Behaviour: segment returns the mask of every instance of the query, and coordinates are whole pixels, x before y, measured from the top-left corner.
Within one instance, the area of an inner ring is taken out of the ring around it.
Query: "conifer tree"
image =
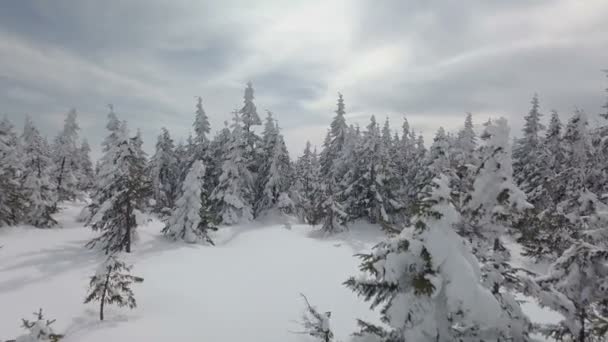
[[[453,176],[451,183],[455,207],[459,210],[464,206],[464,202],[466,195],[472,191],[475,170],[477,169],[478,159],[476,155],[477,143],[477,138],[473,128],[472,113],[467,113],[463,128],[459,130],[454,144],[449,153],[451,168]]]
[[[21,183],[21,179],[23,171],[23,166],[20,146],[19,141],[12,124],[6,117],[0,123],[0,226],[10,225],[14,225],[21,222],[27,204]]]
[[[26,118],[22,136],[23,150],[23,189],[27,204],[24,216],[24,222],[39,228],[49,228],[57,223],[51,216],[56,210],[56,203],[55,188],[50,178],[52,163],[49,146],[45,139],[44,140],[28,115]]]
[[[319,172],[320,172],[316,149],[313,151],[309,140],[307,142],[303,154],[298,159],[295,164],[295,168],[296,180],[294,186],[297,198],[296,203],[297,211],[302,220],[307,223],[313,225],[317,224],[319,219],[319,214],[317,211],[317,202],[320,195],[321,187]]]
[[[244,105],[239,112],[241,116],[241,121],[243,125],[243,132],[244,138],[247,143],[249,147],[250,152],[254,151],[257,138],[252,130],[252,126],[261,125],[262,123],[259,116],[255,105],[253,101],[254,99],[254,90],[251,82],[248,82],[245,90],[244,97]]]
[[[108,104],[109,112],[107,116],[107,121],[106,128],[109,132],[108,136],[103,140],[102,145],[102,152],[107,152],[116,142],[115,140],[120,136],[121,123],[114,111],[114,107],[112,104]]]
[[[305,334],[310,336],[321,342],[329,342],[333,341],[334,335],[330,325],[331,312],[327,312],[323,313],[319,312],[317,308],[311,305],[305,295],[301,294],[305,302],[306,306],[305,310],[302,316],[301,326],[305,330],[299,333]]]
[[[557,340],[582,342],[591,341],[604,341],[606,333],[605,323],[608,319],[608,250],[580,240],[574,242],[550,267],[547,274],[539,277],[528,283],[527,293],[538,299],[541,306],[547,307],[562,314],[563,320],[556,324],[542,324],[540,332],[547,337]]]
[[[323,184],[321,191],[322,196],[320,198],[318,210],[322,224],[321,232],[325,235],[331,235],[343,231],[346,227],[346,223],[348,219],[348,215],[341,203],[337,198],[335,190],[337,187],[331,179],[328,182]]]
[[[41,309],[37,312],[33,313],[36,318],[33,322],[27,319],[22,319],[22,327],[29,332],[26,334],[20,336],[14,340],[10,340],[6,342],[59,342],[64,336],[60,334],[56,334],[51,326],[56,321],[45,319]]]
[[[255,204],[256,217],[265,211],[275,208],[284,210],[289,212],[293,205],[289,193],[291,183],[292,173],[293,173],[289,156],[283,137],[280,133],[278,126],[269,111],[263,135],[261,159],[258,177],[258,195]]]
[[[536,94],[531,101],[532,106],[529,113],[525,116],[525,120],[523,132],[523,137],[516,142],[513,153],[513,157],[514,161],[513,166],[516,183],[520,186],[522,190],[528,194],[535,192],[542,192],[542,187],[544,183],[542,172],[541,156],[542,154],[542,145],[541,132],[545,128],[540,121],[542,116],[539,103],[538,97]],[[541,200],[537,200],[536,195],[530,198],[532,204],[538,204]]]
[[[429,170],[434,177],[440,174],[444,174],[448,175],[451,180],[453,177],[450,166],[450,159],[449,154],[450,144],[446,133],[443,127],[440,127],[436,133],[434,138],[433,143],[430,147],[428,156],[428,160]]]
[[[179,178],[178,161],[175,153],[175,149],[173,141],[167,129],[163,127],[156,143],[156,150],[149,163],[149,177],[152,182],[153,196],[155,203],[154,208],[156,212],[163,213],[167,213],[174,208],[176,199],[178,192],[178,182]]]
[[[100,320],[104,321],[104,311],[105,305],[117,305],[120,307],[128,306],[131,310],[136,307],[136,301],[132,290],[131,285],[135,283],[142,283],[144,278],[133,276],[130,273],[132,266],[127,265],[115,254],[111,254],[104,263],[102,263],[90,281],[89,290],[85,299],[84,303],[89,303],[95,301],[100,301],[100,309],[99,314]]]
[[[356,147],[353,167],[345,175],[345,189],[340,195],[345,201],[346,210],[352,220],[365,217],[372,223],[390,224],[395,222],[394,217],[402,206],[397,197],[395,189],[391,189],[391,176],[395,171],[389,155],[390,141],[389,146],[385,146],[374,116],[372,116],[366,131]],[[384,135],[390,140],[390,132]]]
[[[210,132],[210,125],[207,114],[205,112],[202,105],[202,98],[199,96],[197,100],[195,115],[195,120],[193,124],[194,131],[195,135],[194,138],[194,142],[196,149],[195,158],[201,160],[206,157],[206,149],[208,148],[209,140],[208,136]]]
[[[337,194],[343,190],[340,183],[343,182],[343,177],[348,169],[346,160],[352,161],[352,154],[355,144],[356,132],[354,129],[350,130],[353,134],[349,134],[349,130],[345,118],[345,106],[343,96],[339,93],[336,113],[330,125],[330,128],[325,138],[319,160],[320,166],[320,176],[323,182],[318,203],[319,208],[318,212],[323,223],[323,231],[326,233],[332,233],[341,230],[340,226],[344,224],[348,218],[347,214],[344,210],[341,200]],[[350,150],[347,158],[344,148],[348,146]],[[353,140],[348,143],[349,135]]]
[[[218,230],[213,224],[213,218],[210,211],[207,194],[204,187],[205,169],[203,161],[195,161],[188,173],[182,187],[182,194],[176,203],[176,207],[163,230],[164,234],[173,239],[181,239],[189,243],[194,243],[200,241],[213,245],[214,244],[208,232]]]
[[[253,213],[252,202],[254,193],[253,186],[253,177],[248,167],[248,161],[245,157],[247,149],[247,142],[244,135],[241,120],[236,112],[233,118],[232,130],[222,166],[222,172],[219,178],[218,184],[212,193],[211,198],[215,203],[217,212],[223,223],[228,224],[234,224],[245,221],[249,221],[253,219]]]
[[[521,341],[528,340],[530,324],[512,295],[507,291],[501,291],[501,286],[510,291],[520,289],[522,285],[516,274],[516,270],[509,265],[510,254],[503,244],[502,238],[521,216],[524,210],[532,208],[532,204],[527,203],[525,193],[514,184],[509,138],[509,129],[506,119],[500,118],[492,122],[488,122],[481,138],[485,143],[481,150],[481,158],[482,162],[478,170],[473,186],[473,190],[466,200],[464,231],[460,232],[472,242],[474,254],[481,260],[484,282],[511,317],[509,324],[511,336]]]
[[[206,165],[206,176],[205,180],[207,189],[210,193],[217,187],[222,171],[222,167],[227,149],[231,138],[231,134],[228,121],[224,121],[224,127],[216,133],[216,134],[209,144],[209,152],[208,150],[209,160],[208,165]],[[212,200],[210,205],[215,206],[215,202]],[[213,212],[216,213],[220,211],[214,209]]]
[[[111,134],[116,134],[113,140],[114,145],[109,148],[102,157],[95,192],[89,206],[90,216],[86,223],[94,230],[103,232],[100,236],[87,243],[87,247],[93,247],[100,243],[106,254],[122,251],[131,252],[132,239],[135,234],[135,229],[138,225],[136,211],[142,211],[150,191],[150,183],[145,173],[146,163],[145,154],[141,148],[141,137],[138,135],[132,138],[128,134],[128,130],[124,121],[118,131],[111,131]]]
[[[335,180],[342,176],[345,169],[337,163],[341,156],[348,133],[348,127],[345,120],[345,109],[344,100],[342,94],[339,94],[337,110],[335,112],[336,114],[331,123],[329,131],[324,143],[320,158],[321,174],[324,180],[327,180],[331,176]]]
[[[417,205],[418,211],[413,220],[414,226],[410,229],[404,229],[401,234],[375,246],[371,253],[359,255],[363,262],[360,267],[364,275],[348,279],[344,284],[371,304],[371,309],[381,305],[381,321],[387,326],[378,326],[359,320],[360,331],[357,335],[374,338],[372,340],[397,342],[500,341],[509,335],[504,327],[505,317],[500,305],[490,292],[479,283],[481,275],[475,258],[451,227],[460,219],[452,204],[448,178],[442,175],[431,184]]]
[[[68,113],[65,120],[63,129],[56,138],[53,147],[53,153],[54,167],[53,174],[57,188],[57,192],[59,200],[72,200],[76,198],[78,191],[78,177],[79,173],[77,140],[78,142],[78,132],[80,128],[77,123],[77,114],[75,109],[71,109]]]
[[[79,191],[84,192],[88,192],[92,188],[94,180],[95,174],[94,168],[90,156],[91,149],[87,139],[83,139],[77,153],[78,159],[78,183],[77,187]]]

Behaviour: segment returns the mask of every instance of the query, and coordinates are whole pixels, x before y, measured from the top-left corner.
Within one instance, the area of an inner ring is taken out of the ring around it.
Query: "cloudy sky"
[[[355,1],[351,0],[263,1],[134,0],[126,1],[20,0],[0,4],[0,111],[21,127],[24,116],[29,113],[48,136],[56,134],[69,107],[77,108],[84,136],[96,147],[103,137],[108,103],[113,103],[120,117],[129,121],[131,128],[141,128],[150,150],[161,126],[166,126],[178,140],[188,135],[193,117],[195,96],[201,95],[214,128],[221,127],[233,109],[241,106],[244,84],[251,79],[256,90],[256,102],[261,115],[266,108],[276,113],[292,154],[297,154],[307,138],[319,145],[334,112],[337,92],[345,94],[349,121],[364,125],[372,113],[382,120],[387,116],[396,127],[405,114],[414,128],[430,137],[438,127],[459,128],[464,112],[471,111],[479,124],[490,116],[507,116],[516,133],[534,92],[538,92],[544,112],[557,108],[564,119],[578,106],[595,118],[605,98],[603,91],[608,83],[599,70],[608,68],[608,0],[478,0],[456,1],[414,0]]]

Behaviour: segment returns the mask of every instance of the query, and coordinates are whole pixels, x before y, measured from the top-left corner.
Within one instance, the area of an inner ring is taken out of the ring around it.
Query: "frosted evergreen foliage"
[[[236,113],[233,119],[232,130],[222,166],[222,172],[219,178],[218,184],[211,195],[211,200],[215,201],[215,205],[222,222],[226,224],[235,224],[241,222],[246,222],[253,219],[253,209],[252,204],[254,193],[254,186],[253,177],[248,167],[248,161],[245,157],[247,149],[247,142],[243,133],[240,117]]]
[[[53,145],[53,156],[54,166],[53,175],[57,189],[58,197],[61,200],[72,200],[76,198],[78,194],[79,170],[78,147],[77,147],[79,127],[77,123],[77,114],[75,109],[71,109],[68,113],[65,120],[63,129],[56,138]]]
[[[135,229],[138,225],[136,212],[144,209],[146,200],[149,194],[150,184],[145,171],[146,163],[145,154],[141,149],[141,139],[139,135],[133,138],[129,137],[126,123],[123,122],[114,140],[114,145],[106,152],[102,158],[95,192],[92,198],[92,202],[88,207],[90,214],[87,224],[94,230],[102,232],[100,236],[90,241],[86,246],[93,247],[101,244],[106,254],[122,251],[130,252],[133,238],[135,234]]]
[[[303,331],[299,333],[308,335],[320,342],[330,342],[334,340],[334,335],[330,324],[331,312],[321,312],[315,307],[310,304],[306,296],[301,294],[306,306],[300,323],[303,329]]]
[[[55,187],[51,180],[52,161],[48,144],[34,125],[30,117],[26,117],[25,125],[21,139],[23,144],[23,189],[27,205],[23,219],[25,223],[41,228],[46,228],[51,227],[57,223],[51,216],[56,210],[56,205],[57,199],[55,193]]]
[[[362,263],[360,267],[364,274],[350,279],[344,284],[370,303],[372,308],[380,306],[381,320],[387,327],[378,326],[359,320],[361,330],[356,334],[366,337],[368,341],[415,341],[419,342],[456,341],[496,341],[508,336],[505,315],[499,302],[480,282],[481,275],[476,258],[470,253],[467,246],[451,227],[459,221],[459,215],[451,203],[451,193],[446,176],[441,176],[432,184],[426,197],[419,202],[417,214],[413,220],[414,227],[406,229],[399,235],[377,245],[370,254],[361,254]]]
[[[153,196],[155,203],[154,208],[156,212],[163,213],[168,213],[174,208],[176,198],[178,194],[179,178],[179,167],[174,145],[173,140],[166,128],[162,128],[161,133],[158,138],[156,145],[156,150],[150,161],[149,166],[150,173],[148,177],[152,180]]]
[[[106,305],[115,305],[132,309],[136,307],[136,301],[132,290],[131,285],[135,283],[143,283],[143,278],[131,275],[130,273],[132,266],[127,265],[116,255],[111,255],[100,266],[97,270],[94,276],[92,276],[89,285],[89,289],[86,297],[84,303],[88,303],[98,301],[100,304],[99,316],[102,321],[104,320],[104,309]]]
[[[35,320],[22,319],[22,326],[27,332],[27,333],[18,337],[14,340],[6,341],[9,342],[57,342],[63,339],[63,335],[55,333],[52,327],[56,320],[51,320],[45,319],[41,308],[38,312],[33,313]]]
[[[191,243],[201,242],[214,245],[209,233],[218,229],[213,224],[213,218],[209,208],[208,197],[204,189],[205,168],[203,162],[199,160],[194,163],[187,175],[182,187],[182,194],[176,203],[176,207],[163,230],[164,234],[173,239],[180,239],[186,242]]]
[[[24,210],[27,206],[25,195],[21,186],[21,179],[24,170],[22,152],[17,135],[11,122],[5,118],[0,123],[0,226],[10,225],[14,225],[22,221]]]

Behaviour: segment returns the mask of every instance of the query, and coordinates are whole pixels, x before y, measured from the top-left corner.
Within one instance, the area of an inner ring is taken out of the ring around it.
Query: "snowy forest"
[[[227,115],[223,127],[211,127],[201,96],[193,103],[191,136],[177,137],[160,126],[153,155],[144,152],[142,134],[133,125],[121,119],[120,108],[109,105],[100,160],[92,160],[90,143],[80,135],[78,111],[68,111],[61,131],[54,137],[44,137],[31,117],[25,117],[23,125],[4,119],[0,124],[0,259],[11,258],[8,249],[20,252],[12,237],[22,233],[24,246],[41,234],[70,230],[57,223],[69,209],[79,233],[72,257],[77,259],[89,274],[73,275],[76,290],[61,294],[62,301],[85,303],[100,321],[122,317],[115,325],[130,324],[130,313],[111,306],[137,308],[137,294],[159,287],[151,274],[165,263],[185,263],[190,257],[181,253],[180,261],[157,256],[153,269],[140,278],[136,254],[155,243],[172,253],[197,249],[213,264],[213,253],[225,253],[224,233],[241,226],[244,231],[268,222],[280,222],[283,231],[295,230],[300,224],[305,234],[297,238],[338,244],[336,237],[362,230],[375,230],[378,238],[371,247],[348,252],[359,270],[335,283],[367,310],[338,334],[332,329],[341,312],[338,307],[316,308],[313,296],[293,294],[297,303],[289,317],[298,320],[294,328],[275,322],[272,328],[287,332],[293,341],[445,342],[452,341],[606,341],[608,337],[608,96],[598,89],[597,96],[607,98],[606,105],[595,113],[557,113],[537,95],[532,96],[522,132],[511,132],[509,122],[501,116],[474,123],[472,114],[463,115],[461,128],[451,132],[439,127],[430,143],[408,123],[407,116],[398,124],[372,115],[364,128],[348,122],[348,97],[338,93],[334,113],[321,146],[308,142],[303,151],[287,151],[277,113],[259,111],[252,82],[245,86],[242,108]],[[100,334],[94,339],[84,338],[89,330],[104,330],[95,320],[71,330],[44,316],[42,311],[15,301],[8,306],[0,302],[3,320],[36,311],[34,320],[2,322],[0,341],[98,341],[112,339]],[[192,262],[190,271],[201,273],[197,283],[174,288],[174,292],[211,292],[207,270]],[[551,322],[538,321],[522,308],[527,301],[559,318]],[[206,320],[195,312],[173,312],[178,321],[193,314],[195,327],[206,330]],[[43,288],[27,295],[34,304],[54,295]],[[233,320],[245,320],[264,313],[260,311],[232,312]],[[142,238],[141,227],[153,227],[159,238]],[[41,273],[70,272],[61,265],[51,264]],[[230,296],[231,286],[213,288],[214,296]],[[147,302],[134,319],[144,320],[152,304]],[[63,306],[43,307],[44,314],[58,315]],[[270,235],[250,240],[251,244],[269,243]],[[282,259],[281,250],[268,250],[273,259]],[[170,331],[170,321],[151,321],[163,326]],[[306,278],[324,277],[324,273],[306,274]],[[15,268],[0,268],[0,282],[3,274]],[[147,340],[124,336],[124,341]],[[255,278],[241,278],[242,282],[256,282]],[[268,273],[282,272],[270,266]],[[248,295],[257,296],[255,286]],[[331,254],[325,263],[332,266]]]

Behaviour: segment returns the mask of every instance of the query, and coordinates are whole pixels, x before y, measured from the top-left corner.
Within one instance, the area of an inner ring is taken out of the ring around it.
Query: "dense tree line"
[[[326,235],[341,232],[358,219],[380,225],[390,237],[361,259],[364,277],[351,277],[345,284],[374,306],[382,305],[383,328],[362,321],[359,335],[374,336],[381,341],[475,341],[480,340],[527,341],[533,328],[514,295],[525,292],[566,317],[562,323],[541,328],[547,336],[587,341],[606,333],[608,310],[608,104],[598,118],[600,125],[590,126],[588,115],[577,109],[563,125],[559,113],[552,111],[546,123],[539,96],[534,95],[520,137],[512,141],[506,118],[489,118],[477,135],[471,114],[466,114],[462,128],[452,133],[440,127],[429,147],[404,118],[399,131],[372,116],[364,129],[347,122],[347,109],[343,94],[338,94],[337,107],[323,143],[319,150],[308,141],[302,154],[292,162],[277,120],[270,111],[263,123],[258,115],[252,83],[246,84],[243,108],[233,111],[232,120],[211,137],[211,127],[200,97],[194,105],[193,135],[176,144],[167,128],[161,128],[154,154],[149,158],[143,150],[141,134],[133,134],[110,105],[101,158],[94,169],[90,159],[88,142],[79,140],[76,110],[68,112],[61,132],[50,145],[28,118],[20,136],[6,119],[0,123],[0,225],[28,224],[51,228],[60,201],[78,199],[89,193],[91,200],[83,219],[100,234],[89,246],[99,245],[111,258],[119,252],[130,252],[143,212],[152,211],[167,220],[163,233],[172,239],[213,244],[212,233],[219,226],[243,223],[267,215],[294,215]],[[508,243],[515,240],[523,245],[526,257],[551,263],[548,274],[540,276],[511,265]]]

